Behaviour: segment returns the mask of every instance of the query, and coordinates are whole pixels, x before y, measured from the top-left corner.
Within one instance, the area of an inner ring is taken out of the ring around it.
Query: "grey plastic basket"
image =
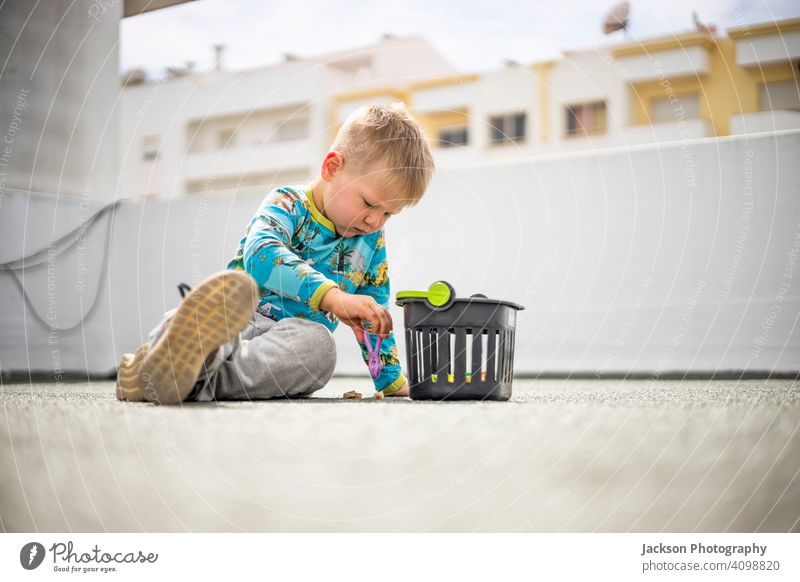
[[[421,400],[507,400],[511,397],[514,360],[514,348],[517,311],[524,309],[521,305],[507,301],[490,299],[480,293],[467,298],[456,298],[453,290],[452,298],[446,305],[436,307],[423,298],[404,298],[396,300],[396,304],[403,307],[404,316],[407,365],[411,398]]]

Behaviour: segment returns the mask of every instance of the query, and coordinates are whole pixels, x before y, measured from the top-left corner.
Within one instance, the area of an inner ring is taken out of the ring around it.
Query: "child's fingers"
[[[386,338],[391,330],[391,320],[388,314],[388,311],[382,308],[378,307],[373,312],[375,330],[372,332],[381,337]]]

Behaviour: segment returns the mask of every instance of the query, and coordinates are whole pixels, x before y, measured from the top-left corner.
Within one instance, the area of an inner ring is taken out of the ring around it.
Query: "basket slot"
[[[472,359],[471,359],[473,339],[472,330],[467,328],[465,335],[466,341],[466,347],[464,357],[467,369],[467,373],[472,373]]]
[[[415,330],[415,337],[416,359],[415,366],[417,373],[418,377],[418,381],[422,381],[424,379],[423,366],[422,362],[424,357],[423,342],[423,332],[420,330]]]
[[[499,339],[500,343],[498,348],[500,357],[498,374],[500,382],[505,382],[507,378],[508,360],[508,331],[503,330],[500,332]]]
[[[497,378],[496,367],[496,343],[497,331],[491,328],[488,333],[487,356],[487,366],[486,371],[487,379],[494,382]]]
[[[510,382],[512,381],[513,370],[514,352],[514,332],[509,332],[509,342],[508,344],[510,349],[509,352],[509,363],[507,371],[507,381]]]
[[[513,332],[506,331],[506,359],[505,380],[509,382],[511,381],[511,379],[513,368]]]
[[[408,370],[410,377],[410,383],[417,383],[419,380],[419,376],[417,370],[417,362],[418,360],[416,344],[416,332],[411,329],[406,329],[406,344],[408,363]]]
[[[422,357],[423,366],[422,367],[424,380],[428,380],[431,378],[432,370],[432,365],[436,364],[431,362],[431,358],[436,356],[433,355],[432,337],[433,335],[433,330],[423,330],[422,333],[423,346]]]
[[[485,328],[481,333],[480,338],[482,347],[481,370],[482,370],[481,375],[482,381],[486,381],[488,377],[487,356],[488,358],[488,332]]]
[[[465,382],[466,372],[466,363],[467,359],[466,342],[466,331],[462,328],[457,328],[455,334],[454,367],[454,378],[456,383],[459,384]]]
[[[436,371],[438,382],[447,382],[450,371],[450,335],[447,328],[439,328],[437,331],[437,353],[438,351]]]
[[[473,382],[480,381],[481,377],[480,373],[482,364],[482,330],[477,330],[473,337],[472,346],[472,370],[471,368]]]

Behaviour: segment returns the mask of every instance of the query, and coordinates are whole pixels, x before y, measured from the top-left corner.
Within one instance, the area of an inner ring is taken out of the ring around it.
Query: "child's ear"
[[[339,172],[343,171],[345,162],[344,154],[337,150],[329,151],[323,162],[321,174],[326,181],[330,181]]]

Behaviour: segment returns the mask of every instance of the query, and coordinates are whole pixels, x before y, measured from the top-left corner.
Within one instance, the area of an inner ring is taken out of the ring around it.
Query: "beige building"
[[[524,65],[509,61],[501,70],[459,75],[422,38],[384,38],[373,46],[309,59],[288,58],[284,63],[248,71],[180,72],[158,83],[136,84],[124,90],[122,125],[122,194],[171,196],[204,192],[237,192],[262,190],[270,184],[310,179],[342,121],[356,108],[369,103],[406,102],[425,129],[441,168],[489,160],[601,148],[800,128],[800,92],[797,85],[800,54],[800,18],[730,29],[725,37],[707,29],[608,47],[564,53],[561,59]]]

